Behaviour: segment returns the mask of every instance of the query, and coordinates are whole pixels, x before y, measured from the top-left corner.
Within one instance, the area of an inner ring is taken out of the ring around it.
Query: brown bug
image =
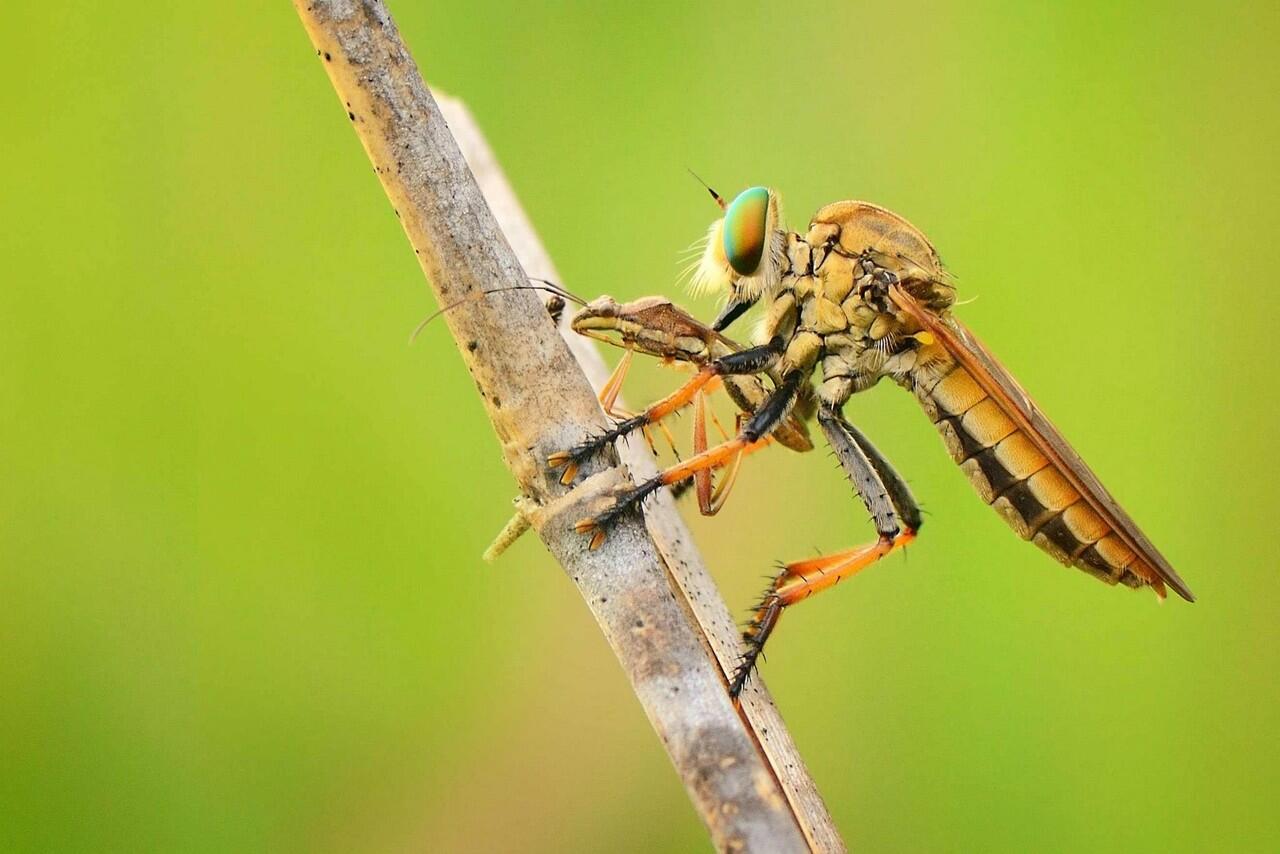
[[[776,193],[754,186],[727,203],[710,191],[726,214],[711,226],[694,281],[729,294],[725,308],[709,328],[663,299],[641,300],[621,308],[606,297],[584,308],[572,319],[575,330],[646,354],[692,362],[698,372],[675,392],[611,429],[547,460],[570,483],[581,463],[614,440],[651,425],[686,405],[702,408],[701,395],[721,381],[743,411],[736,436],[708,449],[702,416],[696,418],[693,456],[616,495],[610,507],[576,525],[598,547],[619,515],[640,509],[645,498],[661,487],[696,481],[702,513],[716,512],[723,501],[703,500],[712,470],[728,466],[731,477],[741,459],[773,437],[789,447],[813,409],[825,437],[872,517],[878,539],[848,550],[786,565],[764,594],[744,635],[747,650],[729,685],[736,699],[785,608],[832,586],[915,539],[922,523],[919,508],[906,484],[876,447],[842,414],[846,400],[887,377],[914,394],[941,435],[946,448],[978,492],[1015,531],[1065,565],[1074,566],[1110,584],[1152,588],[1162,599],[1168,586],[1189,602],[1195,600],[1187,586],[1006,370],[951,313],[956,295],[929,240],[905,219],[877,205],[855,201],[837,202],[818,211],[804,236],[782,227]],[[740,349],[720,333],[756,302],[765,308],[755,345]]]
[[[694,453],[706,451],[706,408],[703,398],[721,385],[743,414],[752,415],[767,398],[766,388],[758,376],[750,375],[720,375],[693,391],[691,398],[679,394],[659,401],[639,414],[622,413],[615,404],[635,351],[671,362],[683,362],[701,366],[742,349],[737,343],[702,323],[663,297],[648,297],[621,305],[606,295],[590,302],[577,312],[570,323],[574,331],[624,349],[626,353],[600,392],[600,400],[607,414],[622,419],[608,432],[591,440],[600,446],[637,428],[644,430],[655,423],[662,428],[661,419],[690,402],[695,406]],[[794,412],[781,419],[769,438],[798,453],[814,448],[804,418],[812,414],[814,402],[811,392],[798,400]],[[711,494],[710,468],[695,473],[700,511],[705,515],[714,515],[726,499],[737,472],[736,460],[721,485]],[[551,466],[564,469],[561,480],[566,485],[574,479],[578,468],[573,452],[561,452],[550,457]],[[730,438],[716,420],[724,439]],[[672,437],[667,433],[668,443],[675,447]],[[778,377],[765,371],[776,384]]]

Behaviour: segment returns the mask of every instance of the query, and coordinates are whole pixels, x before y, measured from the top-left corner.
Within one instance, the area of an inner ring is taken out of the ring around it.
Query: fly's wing
[[[1165,559],[1116,501],[1052,423],[1046,418],[1018,383],[972,332],[953,318],[944,321],[925,309],[898,283],[889,289],[890,299],[923,328],[933,334],[938,342],[968,371],[985,391],[1071,483],[1092,508],[1159,578],[1148,579],[1163,597],[1163,581],[1187,601],[1194,601],[1193,594]]]

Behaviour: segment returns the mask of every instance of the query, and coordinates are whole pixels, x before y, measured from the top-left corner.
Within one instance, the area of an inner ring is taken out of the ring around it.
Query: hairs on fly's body
[[[732,272],[723,248],[723,217],[714,221],[704,235],[693,243],[690,248],[698,249],[698,255],[690,267],[691,274],[688,285],[690,291],[696,296],[701,296],[709,293],[724,294],[732,283]]]
[[[895,352],[899,341],[899,336],[896,331],[890,330],[880,339],[874,342],[873,347],[886,356]]]
[[[701,295],[715,289],[715,286],[702,280],[700,274],[708,241],[711,237],[711,231],[696,239],[679,254],[679,260],[683,265],[677,278],[678,284],[696,296]]]

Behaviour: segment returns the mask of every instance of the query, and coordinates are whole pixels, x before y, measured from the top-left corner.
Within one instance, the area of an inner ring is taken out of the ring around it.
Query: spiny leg
[[[919,508],[904,481],[869,440],[846,421],[837,407],[825,404],[819,409],[818,420],[835,454],[870,513],[879,536],[876,542],[830,555],[787,565],[764,594],[744,634],[747,649],[731,680],[729,693],[735,698],[739,695],[762,653],[764,646],[786,607],[829,588],[913,540],[921,524]]]
[[[767,444],[769,440],[765,437],[754,439],[740,435],[731,440],[692,457],[669,468],[639,485],[619,494],[613,504],[595,516],[582,519],[575,524],[575,530],[579,533],[591,535],[590,548],[595,549],[602,544],[609,529],[622,515],[638,509],[644,500],[659,488],[665,486],[676,486],[696,477],[701,472],[730,464],[741,455],[752,452]]]
[[[652,425],[641,428],[651,449],[657,453],[649,433],[650,426],[656,426],[662,433],[669,448],[677,461],[681,459],[681,455],[677,446],[674,436],[665,421],[659,421]],[[724,388],[721,376],[717,375],[703,386],[695,396],[695,401],[704,401],[717,391]],[[712,411],[711,416],[726,441],[729,437]],[[623,413],[621,417],[631,417],[632,413]],[[695,448],[694,453],[700,452]]]
[[[568,450],[551,454],[546,461],[551,469],[564,468],[560,483],[567,485],[572,481],[580,465],[604,447],[639,428],[658,421],[692,402],[697,392],[722,375],[759,373],[769,369],[777,360],[784,348],[782,338],[776,337],[768,343],[735,352],[706,364],[683,386],[637,415],[622,421],[605,431],[582,442]]]
[[[733,675],[730,685],[730,696],[736,699],[743,689],[784,609],[815,594],[832,587],[897,549],[905,546],[915,539],[915,532],[907,530],[891,538],[883,537],[874,542],[829,555],[786,565],[760,600],[743,636],[747,648]]]
[[[598,399],[606,415],[617,420],[633,417],[634,413],[624,410],[617,405],[617,400],[634,356],[634,349],[627,346],[623,356],[601,389]],[[651,451],[656,455],[657,449],[648,425],[640,427],[642,434]],[[665,436],[674,451],[674,440],[669,431],[659,422]],[[571,464],[566,470],[565,476],[571,479],[577,474],[577,467]]]
[[[922,524],[921,512],[917,502],[904,480],[874,444],[856,427],[848,421],[837,411],[835,415],[840,425],[867,458],[880,477],[903,526],[909,530],[918,532]]]
[[[691,402],[695,394],[715,376],[713,369],[708,366],[703,368],[691,379],[677,390],[636,415],[619,422],[609,429],[588,439],[568,450],[554,453],[547,458],[548,465],[551,469],[564,468],[560,481],[565,486],[572,482],[581,464],[613,441],[649,424],[654,423]]]
[[[698,390],[694,397],[696,412],[693,439],[693,453],[700,453],[707,449],[705,419],[708,414],[722,438],[727,441],[730,437],[712,408],[709,410],[706,401],[715,392],[724,388],[722,377],[717,375]],[[634,417],[635,413],[623,409],[616,404],[635,350],[629,347],[600,391],[598,398],[605,413],[612,418],[620,420]],[[660,420],[639,427],[651,451],[657,456],[657,449],[651,431],[655,426],[662,434],[667,446],[678,461],[682,458],[674,436],[664,421]],[[731,466],[731,474],[715,492],[715,504],[704,503],[699,492],[701,509],[704,515],[714,515],[722,505],[736,475],[737,460]],[[698,482],[700,491],[704,474],[710,479],[710,471],[698,474]],[[577,467],[572,465],[566,477],[576,475]],[[676,487],[681,494],[686,483]]]
[[[760,408],[745,423],[735,438],[699,453],[667,469],[639,485],[618,495],[614,504],[595,516],[580,520],[574,527],[578,532],[591,535],[591,547],[596,548],[602,543],[609,527],[622,515],[639,507],[643,500],[662,486],[669,486],[695,477],[699,472],[730,463],[739,453],[752,451],[767,442],[768,433],[781,421],[794,399],[799,387],[805,380],[805,373],[795,371],[785,377]]]

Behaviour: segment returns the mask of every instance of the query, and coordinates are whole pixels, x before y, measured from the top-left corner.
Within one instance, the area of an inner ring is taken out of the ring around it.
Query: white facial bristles
[[[723,232],[724,219],[721,218],[712,223],[703,242],[703,251],[690,279],[690,289],[696,296],[713,292],[718,294],[723,293],[730,285],[734,275],[724,251]]]

